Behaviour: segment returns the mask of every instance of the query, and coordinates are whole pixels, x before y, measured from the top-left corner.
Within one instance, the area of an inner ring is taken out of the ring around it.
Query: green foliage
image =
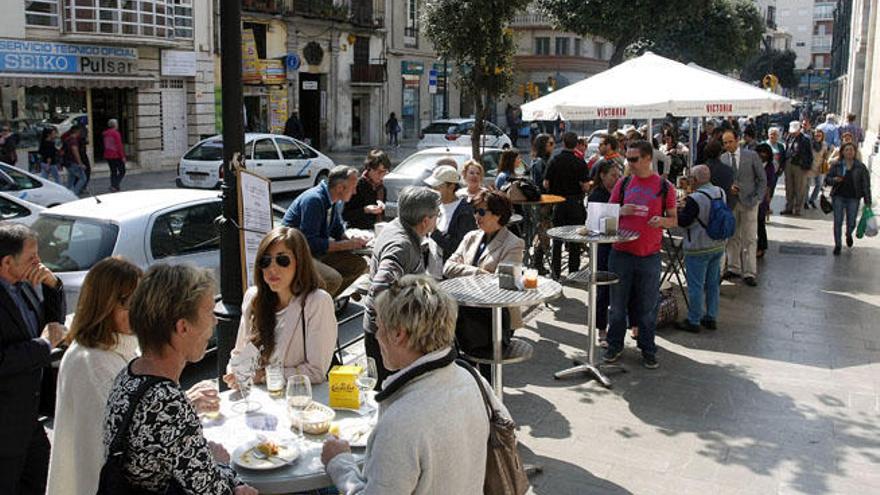
[[[575,33],[585,37],[592,35],[605,39],[613,44],[614,50],[610,62],[612,66],[622,62],[628,49],[649,46],[666,30],[683,22],[688,22],[697,26],[708,5],[714,0],[631,0],[625,1],[603,0],[537,0],[538,5],[544,14],[550,18],[552,24],[558,29]]]
[[[690,16],[680,17],[667,25],[666,29],[658,30],[653,37],[652,42],[646,43],[641,49],[649,49],[660,55],[686,63],[693,62],[704,67],[721,72],[729,72],[741,69],[749,59],[758,53],[763,35],[764,25],[760,12],[752,3],[746,0],[711,0],[709,7],[701,18],[697,20]]]
[[[782,51],[776,50],[764,50],[750,59],[745,65],[741,73],[741,79],[745,81],[756,83],[761,80],[766,74],[775,74],[779,80],[779,84],[784,87],[790,89],[796,88],[799,83],[799,79],[795,72],[795,65],[796,53],[791,50]]]
[[[458,72],[457,82],[462,91],[475,97],[476,122],[472,136],[474,155],[478,156],[486,110],[486,102],[509,93],[513,84],[513,57],[516,46],[514,36],[509,27],[514,15],[528,4],[530,0],[429,0],[425,3],[423,22],[427,34],[438,54],[449,59],[465,69]]]

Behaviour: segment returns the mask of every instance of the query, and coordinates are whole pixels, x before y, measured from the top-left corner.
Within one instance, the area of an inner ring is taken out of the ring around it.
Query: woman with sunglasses
[[[58,378],[54,422],[54,437],[49,468],[48,493],[57,494],[95,493],[104,459],[103,432],[105,407],[115,378],[128,363],[139,354],[137,338],[132,332],[129,320],[129,307],[130,299],[142,276],[142,271],[135,265],[120,257],[111,257],[98,262],[86,275],[73,322],[67,340],[70,344],[61,362]]]
[[[444,278],[451,278],[489,273],[494,273],[500,263],[522,264],[524,241],[512,233],[506,226],[513,212],[512,205],[507,196],[499,191],[485,191],[474,199],[475,217],[478,228],[466,234],[457,249],[445,263],[443,272]],[[492,348],[491,335],[491,314],[489,309],[460,307],[456,329],[456,337],[460,349],[465,353],[471,355],[491,355]],[[522,324],[520,309],[516,308],[504,312],[505,345],[508,343],[513,330]],[[489,369],[487,365],[481,372],[485,375]]]
[[[335,317],[333,299],[322,287],[323,283],[313,264],[307,241],[298,229],[278,226],[267,234],[258,247],[253,285],[246,291],[242,304],[243,313],[233,354],[242,351],[249,342],[260,350],[259,370],[253,381],[261,384],[265,379],[265,366],[276,361],[283,366],[285,377],[297,374],[307,375],[312,383],[323,383],[330,367],[337,337],[337,322]],[[224,380],[232,389],[237,387],[234,375],[230,373],[224,376]]]

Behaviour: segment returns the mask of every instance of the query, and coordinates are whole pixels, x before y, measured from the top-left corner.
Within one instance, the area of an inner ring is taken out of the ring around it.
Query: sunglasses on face
[[[637,156],[627,156],[626,158],[627,162],[631,163],[635,163],[639,161],[641,157]]]
[[[278,254],[273,258],[271,255],[265,255],[260,258],[258,264],[261,269],[265,269],[269,268],[274,258],[275,263],[280,267],[285,268],[291,265],[292,259],[289,255],[285,254]]]
[[[475,210],[475,214],[482,217],[486,215],[488,211],[486,208],[478,208],[476,209]]]

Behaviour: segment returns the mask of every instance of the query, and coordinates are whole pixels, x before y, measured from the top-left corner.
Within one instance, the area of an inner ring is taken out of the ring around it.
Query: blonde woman
[[[322,288],[323,282],[315,269],[306,239],[298,229],[287,227],[278,227],[267,233],[258,248],[254,273],[254,285],[245,293],[242,304],[243,312],[234,352],[240,351],[251,341],[261,352],[261,368],[274,361],[283,364],[285,377],[296,374],[306,374],[312,383],[323,383],[331,363],[337,337],[337,325],[332,297]],[[234,376],[231,372],[223,378],[232,387],[236,386]],[[265,372],[259,371],[254,380],[258,383],[265,381]]]
[[[463,164],[462,173],[466,187],[460,189],[456,192],[456,196],[471,201],[481,192],[487,189],[483,186],[484,174],[485,174],[483,166],[475,160],[470,159]]]
[[[99,475],[104,462],[104,450],[102,439],[104,411],[113,381],[126,364],[138,355],[138,345],[129,323],[129,308],[131,297],[142,275],[138,267],[120,257],[111,257],[98,262],[86,275],[68,338],[70,345],[61,362],[58,378],[54,427],[54,437],[49,468],[48,493],[55,495],[93,493],[97,491]]]

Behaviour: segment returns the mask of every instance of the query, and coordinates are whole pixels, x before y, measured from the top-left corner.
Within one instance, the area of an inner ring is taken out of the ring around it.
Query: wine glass
[[[256,373],[256,360],[252,360],[248,363],[244,363],[236,368],[233,372],[238,388],[239,393],[241,400],[233,405],[233,411],[241,413],[249,413],[257,410],[261,407],[259,403],[248,399],[253,383],[254,377]]]
[[[372,411],[373,407],[369,398],[369,393],[374,389],[378,382],[378,372],[375,360],[371,357],[364,357],[364,359],[359,363],[362,369],[356,380],[356,384],[360,391],[365,405],[369,403],[368,411]]]
[[[299,419],[299,437],[301,440],[304,436],[303,431],[303,411],[311,404],[312,398],[312,394],[311,385],[308,377],[304,375],[293,375],[287,380],[286,395],[288,410],[292,423],[295,418]]]

